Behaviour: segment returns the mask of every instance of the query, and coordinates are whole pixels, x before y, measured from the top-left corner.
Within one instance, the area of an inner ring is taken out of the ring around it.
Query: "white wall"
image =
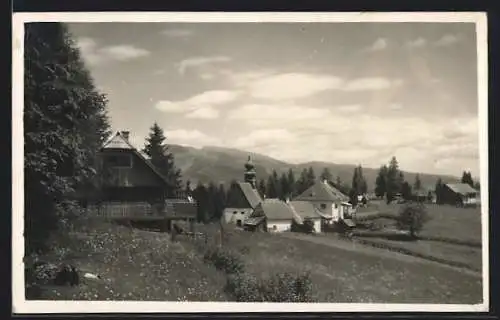
[[[224,221],[229,224],[234,224],[236,225],[238,220],[240,220],[242,225],[252,212],[252,209],[246,208],[228,208],[224,209]]]
[[[267,223],[267,228],[269,232],[281,232],[290,230],[291,228],[292,221],[282,220],[268,220]],[[276,229],[274,228],[275,226],[276,228]]]
[[[314,222],[314,229],[315,233],[320,233],[321,231],[321,219],[315,219],[313,220]]]

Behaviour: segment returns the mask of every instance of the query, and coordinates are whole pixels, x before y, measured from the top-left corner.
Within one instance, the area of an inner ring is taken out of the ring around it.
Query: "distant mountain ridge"
[[[260,154],[236,149],[220,147],[209,146],[198,149],[193,147],[177,145],[169,145],[169,150],[174,154],[176,164],[182,171],[184,181],[190,180],[193,186],[199,182],[206,183],[212,181],[217,184],[228,184],[232,179],[243,180],[244,164],[247,160],[250,154],[256,167],[257,179],[267,179],[274,169],[280,174],[287,171],[291,168],[297,177],[304,168],[312,167],[318,177],[326,166],[333,175],[334,179],[339,176],[342,182],[350,185],[355,165],[315,161],[297,164],[292,164]],[[419,173],[423,186],[434,186],[439,177],[445,182],[458,182],[461,178],[448,175],[440,175],[424,173]],[[373,168],[363,167],[363,173],[367,182],[369,190],[373,191],[379,168]],[[406,180],[412,185],[417,173],[403,171]]]

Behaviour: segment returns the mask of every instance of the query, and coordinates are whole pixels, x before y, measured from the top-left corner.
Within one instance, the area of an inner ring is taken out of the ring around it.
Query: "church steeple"
[[[245,164],[245,169],[244,178],[245,182],[250,183],[255,190],[256,186],[256,174],[255,167],[252,161],[250,156],[248,156],[248,159],[246,163]]]

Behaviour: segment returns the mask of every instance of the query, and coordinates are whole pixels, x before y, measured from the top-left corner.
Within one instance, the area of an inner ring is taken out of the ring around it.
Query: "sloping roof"
[[[120,135],[120,132],[117,132],[115,136],[114,136],[104,144],[101,150],[125,150],[133,152],[137,156],[161,179],[164,183],[168,185],[169,183],[165,176],[163,176],[149,160],[145,158],[145,156],[140,153],[129,141]]]
[[[445,185],[454,192],[459,194],[464,195],[472,193],[477,193],[478,191],[473,188],[469,185],[464,183],[449,183]]]
[[[261,216],[257,217],[251,217],[247,219],[244,221],[244,225],[250,225],[255,226],[262,222],[265,218],[264,216]]]
[[[239,182],[238,184],[246,199],[252,208],[253,210],[260,202],[261,204],[262,200],[257,190],[253,189],[251,184],[246,182]]]
[[[311,218],[319,218],[321,217],[318,213],[316,209],[314,207],[312,203],[305,201],[291,201],[289,204],[292,208],[302,219]]]
[[[294,214],[290,206],[285,202],[278,199],[265,199],[261,204],[264,214],[268,220],[291,220],[294,218]]]
[[[120,132],[118,132],[112,137],[103,145],[102,149],[120,149],[135,150],[135,149],[121,134],[120,136]]]
[[[326,182],[318,181],[317,182],[294,199],[296,201],[330,201],[334,202],[339,201],[349,201],[349,197],[348,197],[337,189]]]

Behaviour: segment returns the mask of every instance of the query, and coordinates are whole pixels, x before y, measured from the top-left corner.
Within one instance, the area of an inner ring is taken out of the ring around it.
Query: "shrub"
[[[303,224],[299,224],[294,221],[292,221],[291,230],[293,232],[297,232],[309,234],[314,233],[314,224],[313,220],[305,218]]]
[[[238,253],[219,247],[213,249],[211,248],[206,251],[204,255],[204,259],[206,262],[210,262],[219,270],[221,270],[229,274],[233,274],[240,273],[244,271],[244,265],[243,261],[241,257]]]
[[[238,302],[312,302],[312,285],[309,274],[300,274],[295,276],[289,273],[279,273],[274,275],[268,279],[258,279],[251,275],[240,273],[228,278],[226,289],[229,293],[233,295]]]
[[[420,203],[408,203],[400,209],[399,215],[397,219],[397,224],[400,229],[409,231],[412,238],[416,238],[416,234],[421,231],[424,225],[430,218],[428,214],[427,210],[424,204]]]

